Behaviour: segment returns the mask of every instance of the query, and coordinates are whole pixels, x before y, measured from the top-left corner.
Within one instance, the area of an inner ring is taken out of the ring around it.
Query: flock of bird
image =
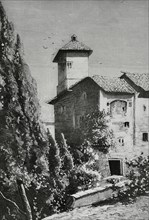
[[[49,37],[42,39],[45,41],[49,40],[50,41],[51,41],[54,35],[54,33],[51,33],[51,36],[47,36]],[[44,48],[42,49],[48,49],[49,47],[45,45],[41,46]],[[52,40],[51,45],[55,45],[55,41],[54,43]],[[64,42],[64,40],[61,41]]]
[[[55,43],[55,41],[54,43],[53,38],[55,34],[53,33],[52,32],[50,37],[49,35],[48,37],[43,39],[44,41],[48,41],[47,40],[52,42],[50,42],[52,47],[53,45],[54,47]],[[44,47],[42,48],[46,50],[51,47],[49,46],[45,45],[41,46]],[[56,53],[57,48],[55,46],[54,50],[55,48],[55,51],[52,55],[53,57]],[[100,66],[101,65],[104,63],[96,61],[97,64],[98,62]],[[62,40],[60,40],[64,43],[66,41]],[[52,49],[53,49],[54,48],[52,48]]]

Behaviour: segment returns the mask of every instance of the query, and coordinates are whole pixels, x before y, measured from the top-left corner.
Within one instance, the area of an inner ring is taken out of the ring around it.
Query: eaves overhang
[[[59,61],[59,57],[63,56],[61,55],[68,52],[87,52],[88,54],[89,57],[92,53],[94,51],[90,49],[91,50],[82,50],[84,49],[80,50],[78,50],[70,49],[72,50],[68,49],[70,50],[59,49],[53,60],[53,62],[57,63]]]
[[[76,86],[86,80],[91,80],[91,82],[93,82],[97,87],[98,85],[98,88],[107,94],[111,94],[116,95],[120,94],[123,95],[127,95],[131,94],[131,95],[135,94],[135,91],[132,87],[132,90],[127,92],[128,91],[108,91],[106,90],[96,83],[92,77],[86,77],[82,79],[78,82],[73,85],[68,89],[63,91],[63,92],[60,93],[52,99],[46,102],[47,104],[51,104],[53,105],[57,103],[60,99],[71,93]]]

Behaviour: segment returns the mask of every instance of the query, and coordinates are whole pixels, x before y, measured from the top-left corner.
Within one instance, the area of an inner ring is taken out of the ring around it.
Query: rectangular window
[[[143,105],[143,110],[146,111],[146,107],[147,106]]]
[[[129,122],[124,122],[124,127],[129,127]]]
[[[72,61],[67,61],[67,66],[68,68],[72,68]]]
[[[124,146],[124,139],[122,138],[118,138],[119,144],[121,144],[121,146]]]
[[[142,140],[144,141],[148,141],[148,133],[143,133]]]

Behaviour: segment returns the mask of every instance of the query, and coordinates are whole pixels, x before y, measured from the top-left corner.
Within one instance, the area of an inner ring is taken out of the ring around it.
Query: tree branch
[[[18,205],[13,201],[5,197],[3,193],[0,191],[0,194],[2,198],[6,200],[6,201],[10,203],[14,206],[15,206],[16,209],[22,214],[26,216],[26,213],[20,209]]]

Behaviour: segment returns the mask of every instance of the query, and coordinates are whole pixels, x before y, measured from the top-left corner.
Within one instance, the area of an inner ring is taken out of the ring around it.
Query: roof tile
[[[90,47],[86,46],[84,43],[80,42],[77,40],[77,36],[76,35],[72,35],[71,38],[71,40],[61,48],[59,49],[56,55],[53,60],[53,62],[57,62],[57,59],[62,52],[67,51],[86,51],[90,56],[92,52],[92,51]]]
[[[103,76],[96,75],[92,76],[92,78],[104,91],[109,92],[114,92],[129,93],[133,93],[136,91],[123,79],[118,78],[120,77],[109,77]]]
[[[73,89],[76,85],[80,83],[86,79],[91,79],[101,88],[106,92],[117,93],[126,93],[131,94],[135,93],[135,90],[123,79],[118,78],[120,77],[109,77],[103,76],[95,75],[91,77],[86,77],[82,79],[70,87],[69,90],[66,90],[62,92],[51,100],[49,101],[47,101],[47,103],[52,104],[56,103],[59,99],[67,94],[73,90],[70,89]]]
[[[146,91],[149,91],[149,74],[147,73],[136,73],[122,72],[125,75],[136,85],[140,87]]]
[[[77,40],[72,40],[70,41],[61,48],[60,50],[80,50],[91,51],[91,48],[90,48],[84,44],[85,43],[80,42],[76,39]]]

